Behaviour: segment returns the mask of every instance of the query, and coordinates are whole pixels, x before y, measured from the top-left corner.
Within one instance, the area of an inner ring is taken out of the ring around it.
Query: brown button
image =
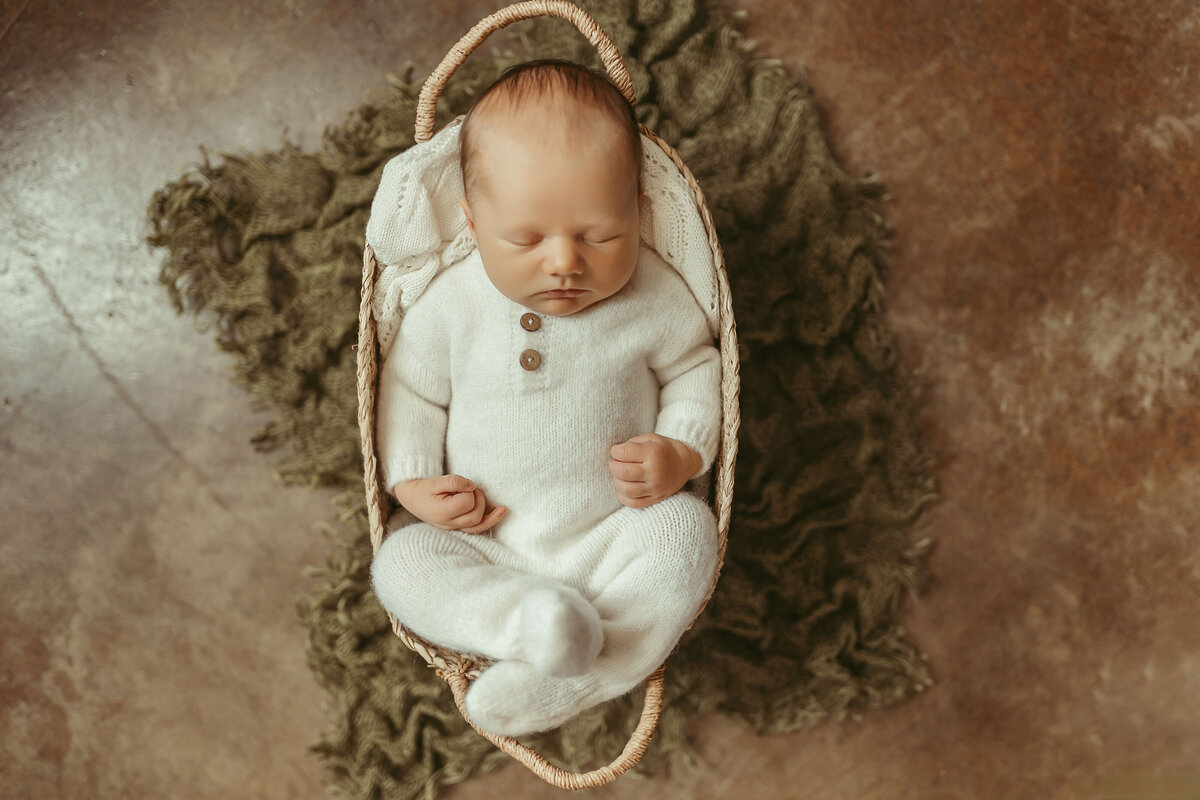
[[[539,330],[541,326],[541,320],[539,316],[533,313],[526,313],[521,316],[520,321],[521,326],[527,331],[532,332]]]
[[[521,353],[520,358],[520,363],[523,368],[528,371],[532,371],[538,369],[541,364],[541,355],[536,350],[528,349]]]

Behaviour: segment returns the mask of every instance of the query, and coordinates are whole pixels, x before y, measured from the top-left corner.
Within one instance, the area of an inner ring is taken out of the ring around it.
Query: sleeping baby
[[[406,313],[395,344],[382,367],[378,388],[377,442],[386,487],[415,520],[388,533],[372,564],[373,586],[382,604],[413,632],[437,645],[494,659],[466,693],[466,712],[485,731],[512,736],[557,727],[586,708],[630,691],[666,659],[706,598],[717,559],[717,525],[709,507],[683,486],[707,472],[716,454],[721,427],[720,364],[704,314],[680,275],[639,239],[641,142],[633,109],[603,75],[567,62],[539,61],[511,68],[478,99],[461,126],[462,207],[477,249],[440,273]]]

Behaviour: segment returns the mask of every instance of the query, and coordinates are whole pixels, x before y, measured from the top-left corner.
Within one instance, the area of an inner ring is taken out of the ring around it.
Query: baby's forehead
[[[546,96],[542,97],[528,97],[515,101],[488,104],[479,110],[478,121],[484,123],[474,128],[479,142],[507,137],[534,143],[546,143],[565,138],[573,138],[609,146],[620,146],[620,123],[602,110],[588,105],[572,97]]]
[[[636,186],[640,187],[640,162],[637,143],[631,143],[629,119],[615,114],[613,106],[594,101],[587,95],[564,86],[489,93],[471,111],[469,136],[464,134],[461,162],[466,192],[470,196],[494,194],[496,180],[511,181],[518,164],[525,165],[524,169],[534,169],[533,164],[566,159],[573,164],[598,164],[605,173],[628,171]]]

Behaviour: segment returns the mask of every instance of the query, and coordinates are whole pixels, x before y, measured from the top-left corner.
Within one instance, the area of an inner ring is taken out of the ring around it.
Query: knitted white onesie
[[[417,634],[443,646],[499,660],[471,685],[467,712],[484,728],[509,736],[558,726],[583,709],[631,690],[664,660],[694,616],[707,591],[715,565],[717,540],[714,516],[703,502],[685,490],[644,510],[621,505],[608,466],[610,447],[651,431],[686,443],[702,457],[704,474],[715,457],[720,431],[720,363],[703,314],[681,276],[643,245],[633,278],[618,294],[566,318],[535,314],[501,294],[488,279],[477,251],[439,274],[406,314],[397,341],[382,368],[378,389],[377,436],[385,484],[454,473],[474,481],[492,504],[508,506],[508,513],[489,536],[474,536],[417,522],[389,533],[372,564],[373,583],[381,603]],[[595,645],[574,670],[555,659],[553,636],[586,636],[588,626],[595,626]],[[535,599],[558,601],[562,613],[550,620]]]

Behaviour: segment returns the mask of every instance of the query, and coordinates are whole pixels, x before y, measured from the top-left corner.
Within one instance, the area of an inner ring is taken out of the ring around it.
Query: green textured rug
[[[907,378],[899,371],[880,309],[886,233],[877,181],[850,177],[833,160],[808,90],[769,60],[753,58],[721,10],[674,1],[585,3],[625,54],[639,98],[638,116],[675,147],[703,185],[725,249],[742,349],[743,419],[729,547],[717,594],[668,664],[666,709],[643,770],[654,770],[665,753],[685,746],[684,723],[701,712],[718,709],[764,732],[788,731],[893,703],[930,683],[928,671],[898,622],[900,603],[919,580],[922,547],[905,534],[934,492],[927,459],[916,442]],[[161,278],[177,307],[214,321],[218,344],[234,355],[236,379],[276,413],[254,442],[263,451],[282,447],[279,474],[284,481],[346,489],[337,501],[345,527],[314,594],[298,604],[309,631],[309,665],[331,696],[336,722],[315,745],[328,766],[331,784],[350,797],[431,797],[439,784],[456,782],[508,760],[463,724],[443,683],[394,637],[368,585],[369,559],[355,410],[354,353],[363,230],[382,165],[411,142],[418,81],[393,76],[390,88],[327,133],[317,154],[293,148],[205,163],[157,193],[150,206],[153,244],[168,248]],[[560,56],[597,64],[588,44],[566,22],[547,20],[519,25],[517,53],[472,56],[443,93],[438,127],[453,117],[508,64],[531,57]],[[573,769],[614,757],[632,729],[642,699],[634,692],[532,741],[554,760]]]

